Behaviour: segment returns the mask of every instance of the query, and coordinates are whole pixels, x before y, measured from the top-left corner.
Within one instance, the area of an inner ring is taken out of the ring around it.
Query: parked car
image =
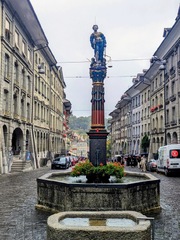
[[[154,159],[152,159],[146,163],[146,167],[147,171],[156,171],[157,167],[157,161]]]
[[[171,145],[162,146],[158,149],[158,153],[157,168],[157,172],[162,172],[167,176],[171,175],[175,173],[180,173],[180,144],[169,144]]]
[[[69,162],[67,157],[58,157],[54,159],[51,165],[51,169],[68,169],[69,167]]]
[[[54,155],[54,159],[59,157],[66,156],[60,153],[55,153]]]

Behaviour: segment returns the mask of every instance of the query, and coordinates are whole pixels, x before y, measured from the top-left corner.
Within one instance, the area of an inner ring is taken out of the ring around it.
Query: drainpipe
[[[31,111],[32,114],[31,115],[32,133],[32,142],[34,155],[34,159],[35,169],[38,168],[39,168],[38,160],[37,155],[36,149],[35,146],[34,128],[34,54],[35,50],[33,50],[33,70],[32,85],[32,89],[31,87],[32,92]]]

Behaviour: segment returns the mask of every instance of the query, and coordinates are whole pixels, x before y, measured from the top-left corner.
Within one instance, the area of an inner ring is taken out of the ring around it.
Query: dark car
[[[67,158],[65,157],[58,157],[54,159],[51,165],[51,169],[68,169],[69,167],[69,163]]]
[[[157,163],[155,159],[151,159],[150,161],[146,163],[146,169],[149,171],[156,171],[157,167]]]
[[[66,156],[60,153],[55,153],[54,156],[54,160],[56,158]]]

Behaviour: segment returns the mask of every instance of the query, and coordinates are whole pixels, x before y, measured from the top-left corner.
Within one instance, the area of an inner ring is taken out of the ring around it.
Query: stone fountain
[[[112,239],[150,239],[150,222],[132,227],[132,231],[128,228],[103,226],[65,226],[60,222],[67,218],[73,220],[76,218],[88,218],[91,223],[94,219],[99,221],[104,224],[107,219],[114,217],[120,220],[124,215],[135,222],[137,220],[135,216],[146,217],[140,213],[143,213],[160,209],[160,199],[159,180],[150,174],[126,172],[126,176],[132,176],[136,178],[135,182],[115,183],[111,182],[107,183],[96,183],[70,182],[65,180],[71,173],[51,172],[37,179],[37,203],[36,207],[42,209],[57,212],[62,212],[57,215],[52,215],[48,220],[48,240],[63,239],[95,239],[93,236],[100,240],[105,231],[107,236],[116,236]],[[92,59],[90,67],[90,77],[92,80],[92,109],[91,128],[88,133],[90,146],[89,160],[94,166],[106,165],[106,141],[108,133],[105,128],[104,119],[104,80],[106,76],[106,60],[104,57],[104,53],[106,45],[106,40],[104,35],[97,31],[99,26],[95,25],[93,27],[94,32],[91,34],[90,41],[94,51],[94,56]],[[81,233],[83,237],[77,236],[76,233]],[[56,180],[58,175],[61,180]],[[119,212],[115,216],[115,211]],[[134,238],[129,238],[129,236],[134,236]],[[63,236],[61,239],[59,235]]]

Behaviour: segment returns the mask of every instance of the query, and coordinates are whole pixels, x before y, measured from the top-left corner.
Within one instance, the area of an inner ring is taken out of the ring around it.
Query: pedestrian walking
[[[137,161],[139,170],[141,167],[141,157],[139,156],[137,156]]]
[[[143,172],[146,172],[146,158],[144,154],[141,158],[141,162],[140,165],[141,163],[141,168]]]

